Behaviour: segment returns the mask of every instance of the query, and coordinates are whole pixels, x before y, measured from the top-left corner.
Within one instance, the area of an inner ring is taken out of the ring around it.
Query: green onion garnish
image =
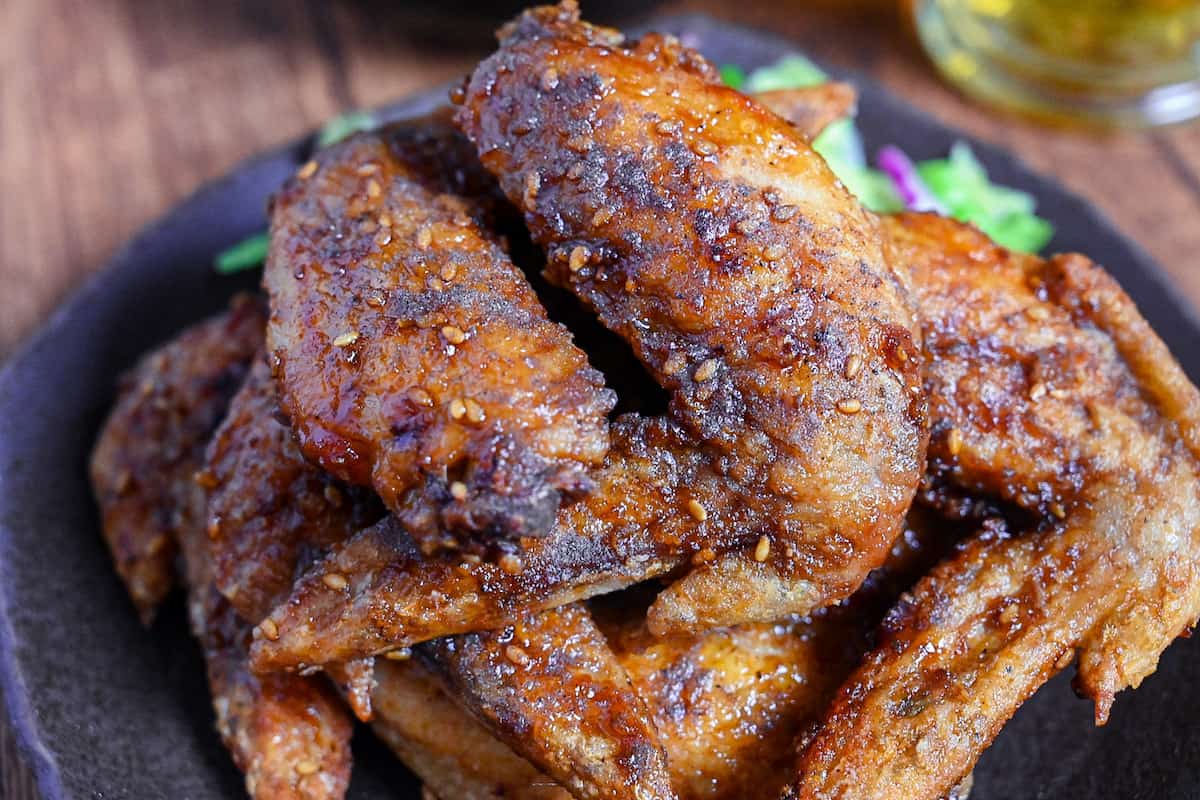
[[[317,148],[324,148],[345,138],[359,131],[371,130],[377,126],[377,122],[373,115],[365,111],[358,110],[348,112],[332,119],[323,126],[317,136],[316,143]]]
[[[269,247],[269,234],[264,231],[249,237],[219,253],[214,260],[214,267],[217,272],[223,275],[229,275],[255,268],[264,263]]]

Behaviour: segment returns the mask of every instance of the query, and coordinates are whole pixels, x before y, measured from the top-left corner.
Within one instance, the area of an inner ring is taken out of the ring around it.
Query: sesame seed
[[[466,334],[458,327],[451,325],[442,326],[441,334],[445,340],[453,344],[460,344],[464,342],[466,338]]]
[[[432,232],[428,226],[423,226],[417,231],[416,238],[416,242],[418,246],[424,248],[429,246],[432,241]]]
[[[740,233],[744,235],[749,235],[754,233],[759,227],[759,222],[751,217],[740,221],[735,224],[735,229]]]
[[[594,145],[594,139],[590,136],[585,134],[571,137],[565,144],[567,148],[579,152],[585,152],[591,150]]]
[[[909,355],[904,347],[897,347],[895,353],[898,360],[902,363],[908,362]]]
[[[386,299],[382,292],[378,290],[373,290],[368,293],[365,299],[366,305],[377,308],[383,307],[386,303]]]
[[[1059,400],[1064,400],[1069,397],[1069,393],[1067,390],[1060,388],[1049,389],[1048,394],[1053,398]]]
[[[338,591],[348,588],[348,581],[343,575],[336,573],[330,573],[322,576],[322,582],[329,588]]]
[[[376,199],[382,195],[382,188],[378,181],[373,178],[366,183],[366,191],[369,198]]]
[[[961,432],[958,428],[951,428],[947,435],[947,447],[951,455],[957,457],[961,451],[963,444],[963,438]]]
[[[601,226],[611,221],[613,214],[608,208],[601,208],[595,212],[591,221],[593,226]]]
[[[699,365],[693,374],[694,381],[702,382],[706,381],[714,377],[718,370],[720,364],[717,359],[707,359]]]
[[[439,272],[439,276],[446,281],[451,281],[457,276],[457,266],[452,263],[447,263],[442,266]]]
[[[273,641],[278,640],[279,636],[279,632],[276,623],[269,618],[266,618],[256,627],[266,639]]]
[[[1071,663],[1074,659],[1075,655],[1075,651],[1072,649],[1067,649],[1061,655],[1055,665],[1055,668],[1059,670],[1065,670]]]
[[[862,409],[862,405],[860,401],[854,398],[847,398],[838,401],[836,405],[839,412],[848,415],[852,415],[857,413]]]
[[[379,229],[374,238],[375,244],[380,247],[386,246],[388,244],[392,241],[392,231],[388,228],[384,227]]]
[[[304,777],[316,773],[319,769],[319,765],[311,761],[301,761],[296,764],[296,772]]]
[[[197,471],[193,475],[193,479],[194,483],[204,489],[209,490],[216,488],[220,483],[215,475],[208,469],[202,469]],[[127,470],[122,473],[119,479],[124,486],[118,488],[118,491],[124,491],[131,479],[131,475]]]
[[[378,215],[378,224],[383,227],[391,227],[393,223],[392,217],[388,211],[384,210]]]
[[[763,252],[764,257],[769,261],[778,261],[786,255],[786,250],[782,244],[773,244],[765,248]]]
[[[687,363],[686,357],[682,353],[674,352],[663,362],[662,371],[666,376],[674,375],[682,371],[686,367]]]
[[[1066,511],[1063,505],[1059,502],[1055,502],[1050,505],[1051,512],[1059,519],[1064,519],[1066,516]]]
[[[1030,399],[1034,402],[1041,400],[1047,393],[1047,388],[1044,383],[1038,382],[1031,387],[1029,395]]]
[[[450,484],[449,490],[452,497],[458,501],[462,501],[466,499],[468,492],[466,484],[461,481],[455,481]]]
[[[707,156],[715,154],[718,148],[715,144],[706,140],[700,140],[693,143],[692,149],[702,156]]]
[[[787,222],[799,213],[798,207],[793,205],[780,205],[773,209],[772,215],[775,220],[781,222]]]
[[[537,195],[540,189],[540,175],[536,172],[527,173],[524,183],[524,194],[523,199],[526,206],[533,207],[535,203]]]
[[[587,248],[583,246],[576,246],[570,252],[568,262],[568,266],[571,272],[578,272],[585,266],[590,254]]]
[[[461,419],[466,413],[466,407],[464,403],[461,399],[456,398],[449,404],[449,414],[454,419]]]
[[[540,82],[541,86],[544,91],[550,91],[557,87],[559,80],[558,72],[555,68],[551,67],[543,71],[541,75]]]
[[[215,516],[208,521],[206,528],[206,534],[210,540],[217,540],[221,534],[221,521],[219,517]]]
[[[696,564],[701,564],[713,561],[716,557],[715,551],[710,548],[705,548],[693,554],[692,561]]]
[[[333,345],[340,348],[347,347],[355,343],[359,337],[359,333],[356,331],[348,331],[337,336],[333,341]]]
[[[344,499],[342,492],[334,484],[328,484],[324,487],[323,494],[327,502],[333,506],[339,508],[343,505]]]
[[[523,570],[523,565],[520,558],[510,553],[506,553],[499,558],[498,564],[503,571],[511,575],[515,575],[520,574]]]
[[[435,291],[442,291],[444,288],[444,282],[438,277],[431,277],[428,282],[430,288]]]
[[[1028,317],[1036,321],[1043,321],[1049,318],[1049,311],[1044,306],[1038,305],[1036,306],[1031,306],[1025,311]]]
[[[461,86],[454,86],[449,93],[449,100],[454,105],[462,105],[465,101],[466,95],[465,88]]]
[[[318,168],[318,163],[314,160],[310,160],[299,169],[296,176],[304,181],[314,175]]]
[[[357,175],[365,177],[373,174],[379,171],[379,165],[374,163],[368,163],[359,167],[356,171]]]
[[[863,364],[863,359],[857,354],[851,354],[846,361],[844,369],[844,375],[847,380],[853,380],[861,371]]]
[[[388,660],[397,661],[402,661],[409,660],[412,655],[411,649],[407,647],[402,647],[386,652],[384,657]]]
[[[763,562],[768,558],[771,547],[771,540],[767,535],[761,535],[757,543],[754,552],[754,559],[758,562]]]
[[[529,655],[522,649],[515,645],[508,645],[505,650],[505,654],[509,661],[519,666],[523,667],[528,666],[531,662]]]
[[[698,521],[703,522],[708,518],[708,513],[704,506],[694,498],[688,500],[687,505],[687,509],[690,515]]]
[[[472,399],[468,399],[464,402],[466,409],[466,416],[469,421],[477,424],[481,422],[485,419],[485,412],[481,405]]]
[[[668,135],[674,133],[678,128],[678,123],[667,120],[663,120],[656,124],[655,129],[659,134]]]

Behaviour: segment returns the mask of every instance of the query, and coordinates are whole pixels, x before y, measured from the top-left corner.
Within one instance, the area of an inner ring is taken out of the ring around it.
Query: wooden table
[[[464,26],[433,18],[421,3],[278,0],[207,2],[200,0],[2,0],[0,15],[0,359],[82,278],[97,269],[121,242],[195,188],[255,152],[299,134],[346,108],[376,105],[463,74],[488,46],[478,37],[463,46]],[[1186,296],[1200,304],[1200,125],[1140,134],[1100,135],[1046,128],[993,113],[963,100],[937,80],[909,35],[893,4],[884,0],[830,0],[785,4],[768,0],[691,0],[662,6],[665,11],[697,10],[782,33],[818,57],[866,72],[951,123],[1008,147],[1095,202],[1161,261]],[[33,800],[36,791],[16,756],[4,724],[0,724],[0,795],[11,800]]]

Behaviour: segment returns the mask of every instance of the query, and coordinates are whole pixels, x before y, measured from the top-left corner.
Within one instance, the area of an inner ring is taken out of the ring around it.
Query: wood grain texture
[[[299,0],[212,3],[201,0],[0,0],[0,359],[75,285],[99,268],[121,243],[201,183],[230,169],[242,158],[304,132],[343,109],[381,104],[462,74],[487,50],[486,23],[461,16],[466,0],[442,0],[438,3]],[[662,11],[694,10],[779,33],[822,59],[869,74],[941,119],[1012,150],[1094,202],[1160,260],[1189,300],[1200,301],[1200,125],[1146,133],[1103,134],[1045,128],[1023,120],[1003,117],[963,99],[938,80],[905,28],[894,0],[688,0],[659,6]],[[0,791],[5,799],[32,800],[37,794],[0,722]],[[610,5],[584,0],[585,14]]]

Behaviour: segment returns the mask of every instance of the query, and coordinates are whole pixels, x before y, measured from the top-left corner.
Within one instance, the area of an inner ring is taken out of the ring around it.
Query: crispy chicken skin
[[[103,531],[116,567],[144,623],[151,622],[157,607],[172,587],[181,521],[175,511],[184,503],[178,492],[187,490],[206,443],[242,379],[251,356],[261,342],[264,317],[260,304],[248,297],[240,297],[227,314],[188,329],[176,339],[146,355],[121,379],[116,402],[100,433],[90,461],[91,482],[101,513]]]
[[[876,571],[848,604],[810,618],[792,618],[777,624],[751,624],[665,639],[652,636],[645,626],[644,610],[650,595],[640,589],[599,599],[594,613],[614,653],[647,705],[666,745],[672,783],[680,800],[774,800],[793,774],[796,736],[807,733],[867,646],[867,635],[894,597],[951,547],[958,537],[957,530],[917,510],[890,555],[886,569]],[[506,797],[511,800],[572,797],[562,789],[552,789],[515,754],[503,751],[448,699],[445,684],[415,664],[382,664],[375,704],[380,708],[374,727],[440,798]]]
[[[243,619],[256,623],[289,594],[295,575],[331,546],[384,516],[378,501],[369,491],[348,487],[304,460],[296,444],[291,429],[279,421],[274,381],[265,360],[259,357],[254,364],[207,449],[203,479],[208,487],[207,529],[217,587]]]
[[[651,616],[658,631],[685,630],[804,611],[845,598],[881,562],[913,496],[924,452],[925,414],[919,390],[918,335],[907,295],[885,257],[879,230],[794,127],[721,83],[710,64],[669,37],[653,35],[626,47],[617,33],[582,23],[570,2],[528,11],[501,30],[501,49],[479,65],[465,87],[456,119],[548,255],[547,278],[575,292],[608,328],[624,337],[654,377],[671,393],[670,412],[737,494],[750,544],[740,556],[715,560],[667,590]],[[760,536],[771,543],[764,559],[753,558]]]
[[[626,415],[613,426],[609,456],[592,475],[596,490],[561,510],[551,531],[505,559],[463,563],[453,554],[422,561],[392,523],[384,523],[334,550],[270,616],[281,638],[255,647],[256,664],[263,669],[366,655],[444,635],[499,626],[514,610],[552,607],[696,564],[698,570],[669,588],[651,611],[651,626],[661,634],[809,610],[849,596],[894,540],[918,479],[926,437],[913,323],[904,290],[884,260],[876,223],[862,212],[803,141],[803,133],[745,99],[708,81],[709,69],[699,57],[658,39],[631,51],[605,47],[617,34],[585,26],[565,7],[522,16],[500,53],[483,64],[464,97],[460,120],[529,218],[535,235],[551,248],[551,274],[595,307],[604,323],[625,337],[672,396],[670,417],[649,419]],[[695,94],[713,115],[745,121],[714,124],[698,135],[699,110],[667,103],[642,108],[638,86]],[[745,144],[762,142],[779,156],[770,172],[756,172]],[[330,591],[323,579],[331,571],[350,579],[350,592]],[[543,101],[542,124],[518,131]],[[601,107],[582,89],[604,83]],[[576,171],[579,186],[597,187],[589,197],[570,189]],[[539,165],[537,172],[519,167],[518,158]]]
[[[213,583],[241,619],[254,624],[289,593],[294,577],[330,546],[384,516],[378,500],[366,490],[345,486],[303,459],[289,428],[279,421],[274,382],[264,357],[259,353],[207,448],[203,470],[197,475],[208,490],[205,521]],[[371,658],[327,665],[328,674],[359,719],[370,719]]]
[[[495,735],[583,800],[644,800],[674,798],[664,752],[648,708],[634,692],[628,676],[584,606],[575,604],[527,616],[499,631],[446,638],[427,643],[419,649],[438,667],[453,696],[460,698]]]
[[[205,489],[194,477],[203,465],[203,449],[262,341],[264,319],[257,301],[241,296],[228,313],[194,327],[144,361],[138,368],[139,382],[128,389],[160,400],[154,425],[126,427],[128,450],[110,440],[97,445],[114,448],[105,457],[140,476],[156,475],[131,485],[120,497],[123,503],[138,503],[144,523],[159,526],[168,519],[182,553],[191,627],[203,646],[219,734],[245,776],[248,793],[257,800],[312,800],[341,797],[349,780],[351,724],[340,702],[320,679],[290,675],[254,676],[248,669],[247,652],[250,630],[216,589],[205,529]],[[128,413],[124,398],[113,414]],[[102,509],[110,499],[98,492]],[[175,455],[164,461],[164,455],[177,448]],[[105,431],[117,429],[112,422]]]
[[[629,680],[583,607],[570,606],[524,617],[518,624],[493,633],[474,634],[432,642],[418,652],[455,686],[455,695],[465,708],[487,722],[492,732],[585,798],[671,798],[663,751],[646,709],[629,687]],[[296,571],[325,548],[352,535],[360,524],[380,516],[379,505],[360,490],[348,489],[303,459],[289,429],[277,420],[274,384],[264,361],[256,362],[209,447],[203,482],[209,488],[207,527],[219,587],[246,619],[256,620],[287,592]],[[328,665],[330,675],[360,719],[371,718],[372,658]],[[270,628],[258,627],[254,635],[270,637]]]
[[[928,498],[937,503],[942,485],[992,497],[1020,506],[1041,521],[1021,536],[986,530],[954,559],[938,567],[896,606],[884,626],[882,643],[843,687],[818,736],[802,758],[795,798],[934,798],[968,770],[1008,718],[1046,679],[1079,657],[1077,688],[1096,703],[1096,722],[1104,723],[1115,693],[1151,674],[1163,649],[1200,616],[1200,396],[1116,282],[1084,257],[1072,254],[1047,260],[1008,253],[968,226],[931,216],[905,215],[885,221],[899,261],[909,266],[924,318],[927,377],[934,426]]]
[[[389,509],[401,516],[422,548],[428,552],[455,541],[543,535],[550,526],[563,495],[574,496],[590,487],[585,469],[601,460],[607,448],[607,413],[615,401],[565,328],[549,321],[534,292],[500,245],[475,219],[488,207],[485,175],[472,162],[460,136],[442,119],[405,122],[353,137],[318,154],[273,199],[270,252],[263,279],[272,303],[267,346],[278,382],[280,407],[291,421],[304,454],[340,480],[374,488]]]

